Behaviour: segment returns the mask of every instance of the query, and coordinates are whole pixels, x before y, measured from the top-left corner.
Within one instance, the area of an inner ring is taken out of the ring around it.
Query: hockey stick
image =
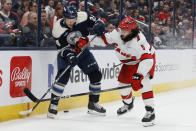
[[[125,63],[120,63],[116,65],[113,65],[113,68],[115,68]]]
[[[147,27],[150,25],[146,24],[143,22],[136,20],[137,24],[138,22],[139,24],[144,26]]]
[[[131,62],[122,63],[122,62],[116,65],[113,65],[113,68],[115,68],[123,64],[125,64],[130,63],[128,64],[139,62],[141,60],[136,60],[138,61],[131,61],[133,62],[129,61]]]
[[[74,97],[78,96],[87,95],[91,93],[92,92],[88,92],[84,93],[77,94],[71,95],[69,95],[58,97],[51,99],[53,98],[43,99],[40,101],[42,102],[55,99],[64,98]],[[26,96],[27,94],[29,98],[34,102],[38,102],[40,100],[34,96],[29,90],[28,88],[25,88],[24,93],[25,91]],[[131,85],[127,85],[125,86],[117,87],[103,90],[99,91],[101,92],[96,92],[99,93],[111,91],[122,89],[126,88],[131,87]]]
[[[22,111],[18,114],[23,115],[28,114],[32,112],[39,104],[43,98],[47,95],[54,85],[55,83],[59,81],[59,80],[66,72],[71,66],[72,65],[68,65],[65,70],[61,73],[53,83],[51,87],[45,92],[43,96],[39,99],[38,100],[36,104],[37,105],[33,105],[35,106],[31,109],[26,111]],[[78,58],[84,51],[88,46],[90,43],[91,42],[95,39],[97,35],[94,35],[92,39],[86,44],[82,50],[76,57]]]
[[[25,89],[24,91],[26,95],[29,95],[29,98],[35,98],[31,100],[34,102],[38,102],[38,103],[46,101],[53,100],[61,98],[67,98],[80,96],[87,95],[91,94],[91,92],[81,93],[80,94],[68,95],[60,97],[53,98],[43,99],[39,99],[34,96],[29,90],[30,89],[26,88]],[[132,85],[128,85],[124,86],[118,87],[108,89],[102,90],[98,92],[95,93],[101,93],[111,91],[122,89],[126,88],[130,88],[131,86]],[[35,109],[37,104],[33,107],[34,108],[28,110],[19,112],[20,115],[25,115],[29,114]]]

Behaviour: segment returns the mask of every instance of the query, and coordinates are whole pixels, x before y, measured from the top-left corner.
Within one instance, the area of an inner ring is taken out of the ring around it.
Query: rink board
[[[20,111],[25,110],[32,108],[34,104],[28,99],[22,91],[23,87],[28,87],[39,99],[51,85],[53,77],[56,71],[56,51],[1,51],[0,54],[1,59],[0,70],[0,95],[1,99],[0,104],[0,122],[25,117],[18,114]],[[156,57],[157,62],[155,70],[155,76],[152,82],[153,86],[153,90],[157,93],[188,87],[195,86],[196,84],[196,50],[157,50]],[[100,67],[103,76],[102,83],[102,89],[106,89],[113,88],[118,86],[117,77],[120,70],[120,66],[114,69],[113,66],[119,64],[119,61],[116,57],[114,51],[110,50],[92,50],[93,53]],[[72,94],[76,94],[86,92],[88,92],[88,87],[89,81],[86,76],[80,71],[78,67],[75,67],[72,71],[70,81],[66,87],[63,95]],[[88,101],[88,95],[79,97],[63,99],[60,101],[59,110],[63,110],[86,106]],[[120,94],[116,91],[101,93],[100,103],[110,102],[113,101],[120,100]],[[42,102],[31,115],[40,114],[46,113],[48,106],[49,102]],[[136,92],[138,93],[133,93],[137,96],[140,96],[140,92]],[[50,97],[49,93],[46,98]]]

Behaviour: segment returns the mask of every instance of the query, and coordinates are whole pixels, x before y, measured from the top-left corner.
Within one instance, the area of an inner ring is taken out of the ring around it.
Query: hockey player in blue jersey
[[[69,68],[63,76],[56,82],[52,88],[51,97],[52,99],[50,103],[47,116],[50,118],[54,118],[57,115],[58,109],[57,110],[59,99],[53,99],[56,98],[60,98],[60,96],[62,96],[65,86],[68,82],[70,75],[71,70],[75,65],[79,65],[77,66],[86,74],[87,74],[90,81],[89,87],[89,91],[92,92],[89,96],[88,111],[89,114],[94,114],[103,115],[107,112],[106,111],[102,106],[98,104],[100,95],[98,92],[101,90],[101,83],[102,75],[100,71],[99,72],[99,67],[93,55],[89,50],[88,48],[85,48],[81,55],[77,58],[77,55],[81,49],[76,45],[86,43],[89,41],[87,37],[85,37],[89,35],[89,27],[93,27],[94,25],[95,32],[98,34],[102,34],[103,30],[96,28],[96,25],[100,26],[99,25],[100,21],[95,18],[95,17],[90,15],[85,12],[77,12],[74,7],[70,6],[68,6],[63,8],[63,18],[57,21],[54,25],[53,31],[52,32],[53,36],[56,40],[56,45],[59,52],[57,58],[58,71],[56,77],[57,78],[68,65],[71,65],[71,68]]]

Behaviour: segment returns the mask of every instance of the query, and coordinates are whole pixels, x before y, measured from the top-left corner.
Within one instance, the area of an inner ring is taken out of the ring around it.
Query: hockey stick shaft
[[[128,64],[126,63],[133,64],[137,62],[139,62],[139,60],[136,61],[132,61],[124,63],[122,63],[122,62],[116,65],[113,65],[113,68],[115,68],[123,64]]]
[[[102,90],[99,92],[96,93],[101,93],[111,91],[118,90],[131,87],[131,85],[127,85],[125,86],[117,87],[108,89]],[[90,94],[92,92],[87,92],[83,93],[77,94],[62,96],[62,97],[59,98],[66,98],[74,97],[86,95]],[[29,96],[31,98],[32,97],[36,99],[30,99],[34,102],[38,102],[39,98],[38,100],[28,89],[27,87],[25,93],[25,94]],[[55,99],[60,99],[58,98],[60,97],[58,97],[54,98],[42,99],[41,102],[47,101]]]
[[[115,68],[123,64],[124,63],[120,63],[116,65],[113,65],[113,68]]]
[[[149,25],[144,23],[145,22],[143,22],[136,20],[136,22],[146,27],[150,26]]]

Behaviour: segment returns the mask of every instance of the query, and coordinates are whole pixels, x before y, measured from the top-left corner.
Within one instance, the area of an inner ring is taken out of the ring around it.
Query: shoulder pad
[[[63,19],[58,20],[55,24],[54,24],[52,32],[53,37],[58,38],[67,30],[68,30],[68,28],[62,27],[60,23],[60,21]]]
[[[78,14],[76,24],[83,22],[87,20],[88,16],[86,12],[79,12],[78,11],[77,16]]]

